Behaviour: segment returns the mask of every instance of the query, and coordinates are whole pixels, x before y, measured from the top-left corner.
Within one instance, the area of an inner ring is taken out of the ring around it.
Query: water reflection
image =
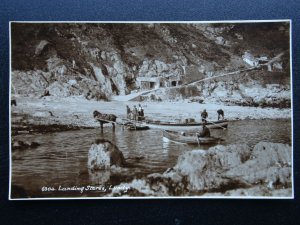
[[[102,171],[104,170],[98,171],[94,171],[88,170],[89,172],[89,180],[91,184],[103,184],[107,183],[110,179],[111,173],[109,170]]]
[[[27,191],[40,192],[41,186],[76,185],[82,185],[101,184],[105,183],[116,184],[145,176],[151,173],[160,172],[164,172],[167,168],[172,167],[176,164],[179,155],[194,148],[200,148],[196,146],[189,146],[176,143],[163,141],[162,131],[152,129],[144,131],[129,131],[121,126],[117,126],[114,132],[111,127],[105,127],[102,132],[101,129],[93,129],[63,132],[39,135],[21,135],[16,138],[23,140],[34,141],[42,144],[37,148],[24,151],[17,151],[13,152],[12,174],[12,183],[24,187]],[[250,145],[254,145],[260,141],[266,141],[291,144],[291,125],[290,121],[284,120],[252,120],[248,121],[238,121],[230,123],[227,130],[211,130],[212,135],[220,137],[226,140],[221,144],[245,143]],[[102,171],[93,173],[87,169],[87,163],[88,151],[90,147],[98,138],[104,138],[109,140],[119,148],[123,153],[125,158],[128,163],[127,169],[119,171]]]

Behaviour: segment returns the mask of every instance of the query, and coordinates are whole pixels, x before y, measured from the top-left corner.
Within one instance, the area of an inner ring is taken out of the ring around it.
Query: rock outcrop
[[[215,146],[206,151],[202,150],[195,150],[185,153],[178,158],[178,162],[174,167],[169,169],[162,174],[151,174],[144,180],[135,180],[128,184],[119,184],[131,187],[127,194],[132,192],[136,195],[178,196],[195,195],[216,195],[216,193],[222,196],[226,193],[226,195],[235,195],[242,192],[244,196],[275,196],[277,195],[289,197],[291,193],[292,180],[291,175],[292,171],[291,164],[291,146],[284,144],[261,142],[256,145],[253,149],[245,145]],[[122,195],[122,192],[115,192],[111,195]]]
[[[98,139],[95,144],[92,145],[89,150],[88,155],[88,167],[91,171],[98,170],[106,170],[111,168],[111,166],[121,167],[125,165],[125,160],[123,155],[121,151],[113,144],[110,141],[102,139]]]
[[[40,144],[36,142],[23,141],[19,140],[17,141],[13,141],[12,144],[12,150],[24,150],[28,149],[37,148],[39,145],[40,147]]]

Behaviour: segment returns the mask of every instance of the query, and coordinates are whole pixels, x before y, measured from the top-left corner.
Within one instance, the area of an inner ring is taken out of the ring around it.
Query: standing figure
[[[204,123],[208,122],[206,120],[208,116],[208,112],[207,114],[206,109],[204,109],[202,113],[201,111],[201,116],[202,122],[206,122]]]
[[[133,113],[133,120],[137,120],[138,111],[135,105],[134,105],[132,113]]]
[[[142,108],[140,104],[138,104],[138,116],[142,116],[141,115]]]
[[[126,107],[127,119],[131,119],[130,114],[131,114],[131,110],[129,106],[127,104]]]
[[[144,116],[144,111],[141,105],[139,103],[138,108],[138,119],[139,121],[143,119],[142,117]]]
[[[218,109],[220,110],[217,110],[218,116],[218,120],[220,120],[221,116],[223,121],[224,119],[224,111],[222,109]]]

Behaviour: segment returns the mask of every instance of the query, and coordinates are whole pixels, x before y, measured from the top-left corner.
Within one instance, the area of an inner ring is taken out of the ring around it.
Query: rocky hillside
[[[27,96],[36,96],[51,95],[58,96],[83,95],[88,99],[108,99],[113,95],[122,95],[147,88],[151,89],[161,87],[156,93],[140,98],[142,100],[166,100],[182,98],[196,99],[200,101],[220,101],[232,104],[240,104],[287,107],[290,103],[289,38],[289,23],[221,24],[83,24],[79,23],[67,24],[45,24],[13,23],[11,27],[12,46],[11,50],[12,58],[12,89],[14,93]],[[269,60],[283,52],[284,53],[273,66],[259,69],[197,83],[195,85],[181,86],[198,80],[252,67],[251,63],[259,59]],[[250,63],[242,56],[250,55]]]

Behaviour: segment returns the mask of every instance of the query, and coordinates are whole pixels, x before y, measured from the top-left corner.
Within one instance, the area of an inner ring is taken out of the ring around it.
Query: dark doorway
[[[155,87],[155,82],[150,82],[150,87],[151,89]]]

